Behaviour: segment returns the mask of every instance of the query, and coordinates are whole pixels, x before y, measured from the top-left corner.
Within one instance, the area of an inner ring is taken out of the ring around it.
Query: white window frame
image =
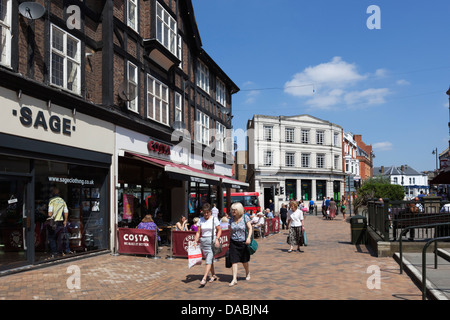
[[[138,30],[138,15],[137,17],[138,11],[138,0],[127,0],[127,26],[128,26],[137,32]],[[135,9],[134,10],[134,11],[131,10]]]
[[[156,39],[174,55],[177,56],[178,47],[177,42],[178,39],[177,34],[177,23],[175,19],[169,14],[159,2],[156,2],[157,6],[156,11]]]
[[[165,125],[169,127],[169,90],[168,86],[163,83],[155,78],[148,74],[147,75],[147,116],[148,118]],[[157,113],[156,112],[159,108],[159,118],[156,117]],[[164,122],[163,115],[166,117]]]
[[[304,168],[310,168],[311,163],[310,158],[311,158],[311,154],[307,153],[302,153],[301,156],[301,167]]]
[[[285,157],[285,166],[288,167],[295,167],[295,152],[286,152]]]
[[[138,86],[138,70],[137,66],[132,63],[128,61],[127,64],[127,85],[128,95],[134,99],[127,101],[127,106],[128,110],[138,113],[138,96],[137,91],[139,87]]]
[[[263,161],[264,161],[263,164],[264,166],[268,167],[273,165],[273,151],[269,150],[265,150],[264,152]]]
[[[263,126],[263,137],[264,141],[273,141],[273,126],[265,126],[267,125]]]
[[[174,121],[178,121],[183,122],[183,106],[182,95],[177,92],[175,92],[174,99],[175,108]]]
[[[319,145],[324,145],[325,143],[325,131],[321,130],[317,130],[316,133],[316,144]]]
[[[222,106],[226,107],[226,94],[227,94],[225,85],[221,80],[217,78],[216,87],[216,101],[222,105]]]
[[[335,132],[334,135],[334,146],[337,146],[335,147],[339,146],[339,133]]]
[[[289,128],[285,128],[285,141],[288,143],[294,143],[295,141],[295,128],[287,127]]]
[[[304,144],[309,144],[310,142],[310,130],[304,129],[302,129],[301,132],[301,143]]]
[[[0,37],[0,64],[7,67],[11,67],[11,44],[12,34],[11,30],[12,6],[12,0],[5,0],[6,7],[2,9],[6,10],[3,20],[1,19],[2,17],[0,15],[0,26],[1,30]]]
[[[208,116],[204,113],[198,110],[197,109],[196,122],[196,130],[195,134],[196,138],[196,141],[205,145],[209,145],[210,143],[210,117]]]
[[[340,166],[339,165],[340,161],[340,157],[339,155],[335,155],[334,158],[334,169],[338,170]]]
[[[177,53],[178,58],[180,61],[179,68],[182,69],[183,69],[183,43],[181,35],[178,35],[177,38],[177,49],[178,55]]]
[[[225,152],[225,147],[226,131],[226,127],[222,124],[220,122],[216,121],[216,134],[215,138],[216,144],[216,148],[218,151]]]
[[[77,94],[81,94],[81,41],[67,32],[53,24],[52,23],[50,30],[50,49],[51,53],[50,58],[50,83],[53,85],[64,89]],[[53,82],[53,62],[54,64],[53,54],[60,56],[63,60],[63,74],[62,85]],[[68,88],[68,70],[67,66],[69,61],[70,62],[76,65],[76,72],[77,80],[75,84],[76,88],[75,90]],[[63,34],[63,51],[58,49],[53,46],[53,39],[54,29]],[[75,41],[77,46],[76,52],[76,56],[73,58],[67,55],[67,39],[68,37]]]
[[[325,154],[317,154],[316,159],[316,164],[317,168],[323,169],[324,167],[325,169]]]
[[[198,61],[197,67],[196,78],[196,83],[198,87],[199,87],[209,94],[210,87],[209,74],[209,70],[207,66],[202,62]]]

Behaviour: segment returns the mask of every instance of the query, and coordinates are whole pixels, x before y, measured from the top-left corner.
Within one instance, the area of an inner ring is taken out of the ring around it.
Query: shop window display
[[[105,169],[48,161],[35,161],[35,252],[37,261],[50,258],[51,241],[54,236],[57,240],[57,255],[74,254],[87,251],[107,249],[106,231],[106,192],[101,193],[107,173]],[[57,229],[57,235],[53,235],[53,230],[50,226],[50,221],[48,217],[49,204],[54,194],[55,189],[59,190],[59,195],[66,204],[68,213],[67,223]]]

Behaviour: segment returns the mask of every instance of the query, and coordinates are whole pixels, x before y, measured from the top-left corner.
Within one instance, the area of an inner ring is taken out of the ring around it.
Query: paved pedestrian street
[[[238,285],[233,287],[227,286],[231,279],[231,269],[225,268],[223,257],[215,263],[216,272],[220,279],[203,287],[199,285],[205,265],[188,268],[188,261],[184,258],[167,259],[167,248],[161,252],[161,259],[154,259],[140,256],[126,255],[115,256],[108,254],[66,262],[61,264],[0,277],[0,299],[5,300],[180,300],[192,301],[197,300],[238,300],[242,301],[255,300],[421,300],[421,292],[407,275],[399,273],[399,267],[393,258],[379,258],[372,255],[366,246],[351,245],[350,223],[343,221],[340,215],[334,221],[324,220],[318,216],[306,215],[305,223],[308,239],[308,246],[302,248],[303,252],[288,253],[288,247],[286,243],[287,231],[282,229],[280,233],[259,240],[259,249],[250,261],[251,280],[246,281],[244,269],[239,265]],[[79,270],[80,277],[76,278],[73,270]]]

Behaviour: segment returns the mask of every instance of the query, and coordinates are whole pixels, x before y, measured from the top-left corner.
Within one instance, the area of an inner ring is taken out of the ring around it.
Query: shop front
[[[116,228],[135,228],[149,214],[161,232],[161,244],[169,243],[169,232],[165,230],[171,228],[182,216],[187,218],[191,225],[193,218],[200,215],[201,206],[206,202],[214,204],[219,208],[222,200],[218,195],[236,185],[249,186],[229,177],[231,173],[231,166],[221,163],[207,164],[197,155],[191,155],[186,149],[182,150],[177,145],[120,127],[116,127],[117,164],[116,179],[116,191],[117,209],[115,217]],[[119,242],[116,242],[115,248],[119,248]]]
[[[47,102],[23,95],[19,100],[14,91],[3,89],[0,95],[0,104],[2,108],[0,140],[0,272],[16,268],[88,253],[109,250],[110,174],[113,149],[113,125],[79,113],[75,115],[72,110],[55,105],[49,107]],[[55,219],[49,220],[49,210]]]

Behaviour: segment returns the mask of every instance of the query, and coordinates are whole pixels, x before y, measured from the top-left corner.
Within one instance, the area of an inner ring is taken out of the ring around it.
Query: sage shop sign
[[[21,107],[19,115],[15,109],[12,112],[14,116],[19,116],[19,119],[22,125],[26,127],[33,127],[37,129],[41,127],[46,131],[50,130],[51,132],[59,134],[61,133],[70,136],[73,130],[74,132],[76,127],[71,125],[71,119],[66,118],[56,115],[52,115],[47,119],[43,111],[38,111],[35,115],[30,108],[26,107]]]

